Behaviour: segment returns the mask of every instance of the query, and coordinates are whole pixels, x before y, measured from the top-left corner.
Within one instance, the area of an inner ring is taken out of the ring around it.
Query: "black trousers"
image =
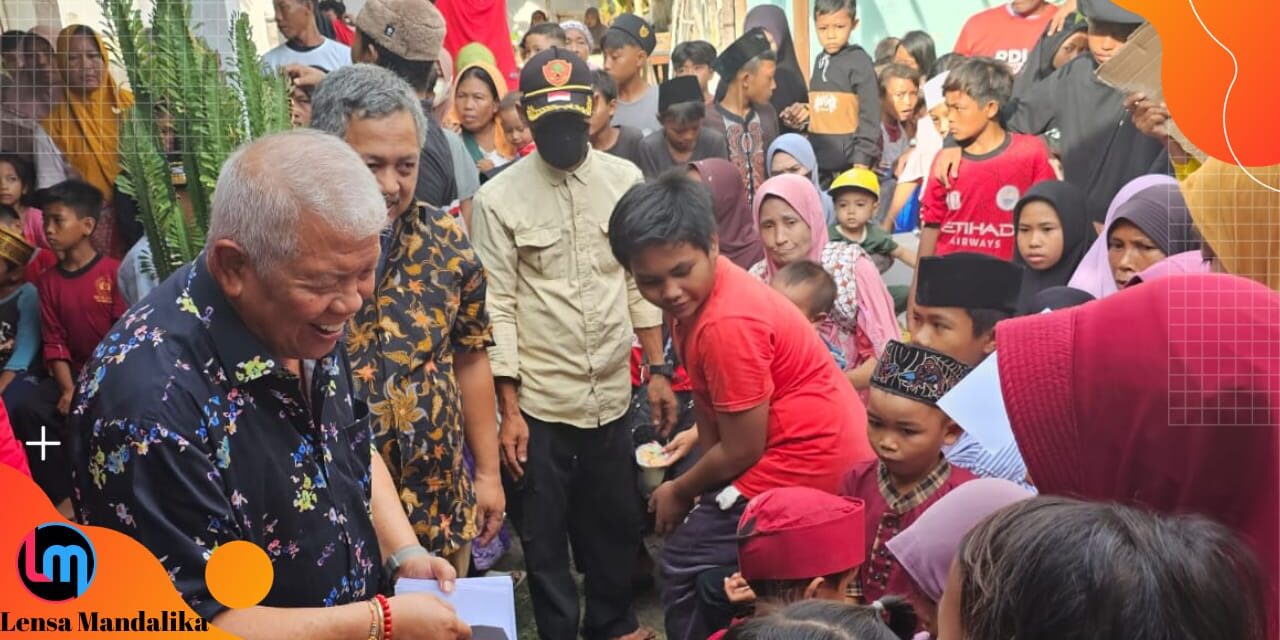
[[[668,538],[664,547],[660,569],[663,582],[662,603],[664,607],[667,640],[702,640],[728,623],[722,606],[705,597],[706,586],[700,587],[700,576],[709,571],[720,571],[720,588],[723,592],[723,568],[737,566],[737,530],[739,521],[747,505],[747,500],[741,496],[727,509],[721,509],[716,499],[717,491],[704,494],[686,518]]]
[[[590,430],[542,421],[524,414],[529,429],[528,460],[519,483],[504,474],[508,500],[508,510],[522,542],[539,637],[545,640],[572,640],[578,637],[579,607],[577,588],[570,570],[570,545],[574,564],[584,576],[585,614],[582,619],[582,635],[588,640],[605,640],[634,632],[639,625],[632,609],[632,567],[641,546],[642,514],[639,504],[632,498],[638,491],[631,433],[622,419]]]
[[[62,392],[53,378],[45,378],[32,390],[21,399],[16,406],[8,407],[12,426],[17,439],[24,443],[29,465],[36,483],[46,494],[54,505],[72,496],[72,474],[69,459],[71,443],[67,431],[67,418],[57,413],[57,404]],[[61,445],[45,447],[43,461],[40,446],[25,445],[27,441],[60,441]],[[42,425],[46,436],[42,439]]]

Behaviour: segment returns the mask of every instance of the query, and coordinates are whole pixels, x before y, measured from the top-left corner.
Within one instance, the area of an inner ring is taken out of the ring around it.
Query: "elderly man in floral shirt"
[[[347,323],[370,297],[386,215],[384,201],[360,157],[338,139],[317,132],[298,131],[265,137],[236,152],[225,164],[216,187],[205,251],[141,300],[113,327],[84,368],[71,411],[72,456],[76,486],[74,500],[80,522],[117,530],[139,541],[165,565],[179,592],[196,613],[226,631],[248,638],[367,639],[387,617],[395,638],[470,638],[470,631],[446,604],[423,593],[382,597],[397,577],[436,577],[449,589],[456,572],[444,558],[414,553],[384,575],[382,559],[419,546],[384,463],[372,450],[367,408],[351,398],[347,357],[338,346]],[[205,563],[217,546],[244,540],[263,548],[273,564],[273,586],[258,607],[231,609],[214,598],[205,583]]]

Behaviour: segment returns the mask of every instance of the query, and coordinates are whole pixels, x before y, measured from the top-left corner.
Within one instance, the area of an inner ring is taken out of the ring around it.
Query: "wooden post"
[[[807,87],[811,68],[813,61],[809,49],[810,38],[809,34],[810,24],[810,13],[811,7],[810,0],[792,0],[792,25],[793,43],[800,67]]]

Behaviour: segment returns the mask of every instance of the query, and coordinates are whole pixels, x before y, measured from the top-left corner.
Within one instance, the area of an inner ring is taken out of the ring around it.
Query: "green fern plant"
[[[235,64],[223,70],[218,53],[193,32],[190,0],[155,0],[148,24],[131,0],[99,0],[110,26],[107,34],[117,60],[125,67],[136,105],[125,116],[120,146],[122,172],[119,181],[120,190],[137,200],[139,214],[152,251],[151,274],[162,279],[197,256],[203,248],[217,176],[228,156],[242,143],[289,127],[288,79],[261,66],[246,15],[235,15],[231,32]],[[191,208],[189,217],[180,204],[155,114],[158,106],[171,117]]]

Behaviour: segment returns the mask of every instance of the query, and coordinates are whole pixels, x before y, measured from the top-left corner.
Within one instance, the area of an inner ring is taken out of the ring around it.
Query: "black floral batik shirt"
[[[482,352],[492,344],[490,324],[485,310],[486,276],[459,222],[442,210],[420,205],[393,221],[373,302],[368,302],[350,323],[346,349],[352,366],[355,397],[368,403],[377,447],[395,483],[401,502],[422,545],[437,554],[450,555],[476,537],[476,496],[463,456],[465,437],[461,391],[454,367],[455,352]]]
[[[115,529],[138,540],[160,560],[188,604],[207,620],[226,608],[211,597],[204,580],[204,566],[213,550],[229,541],[246,540],[264,548],[274,566],[274,582],[262,605],[280,607],[333,606],[371,597],[378,587],[381,561],[370,512],[371,432],[363,405],[351,401],[348,366],[340,348],[321,360],[303,363],[306,384],[275,360],[242,323],[207,270],[203,255],[161,284],[122,318],[97,348],[80,378],[70,420],[78,513],[83,523]]]

